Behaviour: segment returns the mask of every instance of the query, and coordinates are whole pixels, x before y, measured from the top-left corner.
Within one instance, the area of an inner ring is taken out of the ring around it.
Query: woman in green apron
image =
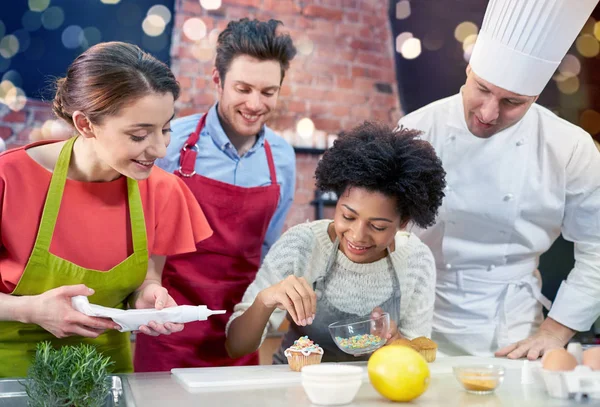
[[[194,251],[196,244],[212,233],[196,200],[178,178],[154,167],[154,161],[164,156],[169,140],[169,124],[174,114],[174,102],[179,93],[179,86],[168,67],[134,45],[114,42],[99,44],[87,50],[72,63],[65,78],[58,80],[53,107],[55,114],[74,128],[76,136],[64,142],[39,142],[0,154],[0,354],[0,377],[25,376],[38,342],[48,340],[56,346],[83,342],[92,344],[114,361],[115,372],[132,372],[131,352],[128,333],[117,332],[115,322],[82,314],[71,308],[71,296],[88,295],[90,302],[108,307],[161,308],[177,305],[161,285],[162,269],[166,256]],[[152,322],[138,330],[147,335],[170,334],[184,329],[182,324]]]

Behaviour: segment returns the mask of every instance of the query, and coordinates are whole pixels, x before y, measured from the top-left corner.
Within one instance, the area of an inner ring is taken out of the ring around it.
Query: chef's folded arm
[[[560,323],[576,331],[587,331],[600,316],[600,244],[576,243],[575,248],[576,264],[565,281],[561,285],[548,316]]]
[[[556,321],[576,331],[587,331],[600,316],[600,176],[600,154],[590,138],[583,138],[577,146],[567,166],[567,185],[565,211],[562,229],[563,236],[568,240],[574,242],[575,264],[568,277],[561,285],[549,314]]]

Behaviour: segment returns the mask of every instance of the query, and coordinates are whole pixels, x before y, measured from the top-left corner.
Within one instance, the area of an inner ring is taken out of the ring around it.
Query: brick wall
[[[30,134],[33,129],[41,129],[44,123],[49,119],[54,118],[49,104],[29,98],[24,108],[18,111],[13,111],[6,105],[0,103],[0,136],[5,142],[8,148],[24,145],[28,143]]]
[[[387,2],[380,0],[223,0],[221,8],[215,11],[203,10],[198,0],[176,0],[175,21],[171,53],[173,70],[182,86],[182,94],[177,103],[177,112],[179,116],[205,111],[214,103],[216,93],[211,81],[216,33],[224,28],[229,20],[245,17],[264,19],[275,18],[281,20],[301,51],[293,61],[284,82],[277,110],[269,125],[279,132],[292,129],[301,118],[308,117],[314,122],[316,129],[329,133],[337,133],[367,119],[375,119],[393,123],[401,116],[395,76],[392,33],[388,17]],[[51,115],[49,107],[41,102],[30,100],[22,111],[13,112],[0,103],[0,136],[11,146],[25,144],[32,129],[41,126]],[[286,227],[314,218],[315,210],[309,203],[314,197],[314,172],[319,156],[299,153],[297,157],[297,186],[294,204],[286,223]],[[207,28],[207,37],[195,44],[182,33],[183,22],[192,17],[201,17]],[[331,217],[331,208],[324,214]]]

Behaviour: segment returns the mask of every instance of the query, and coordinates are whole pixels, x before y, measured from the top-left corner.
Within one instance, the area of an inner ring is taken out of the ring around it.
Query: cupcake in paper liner
[[[284,354],[287,358],[291,370],[299,372],[304,366],[316,364],[320,364],[323,354],[323,349],[317,344],[316,344],[306,336],[303,336],[296,340],[293,345],[284,351]]]
[[[412,346],[425,358],[427,362],[431,362],[435,361],[436,357],[437,349],[437,344],[432,340],[426,337],[418,337],[411,341]]]

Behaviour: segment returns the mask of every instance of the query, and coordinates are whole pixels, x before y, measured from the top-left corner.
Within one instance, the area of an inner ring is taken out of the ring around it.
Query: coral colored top
[[[123,261],[133,252],[131,230],[127,200],[127,184],[125,176],[109,182],[84,182],[67,179],[53,238],[50,248],[50,252],[82,267],[106,271]],[[25,151],[30,145],[0,153],[0,293],[11,293],[19,281],[33,248],[52,173],[33,160]],[[155,166],[148,179],[138,182],[145,219],[149,254],[170,255],[196,251],[196,243],[212,236],[212,230],[194,196],[179,178]]]

